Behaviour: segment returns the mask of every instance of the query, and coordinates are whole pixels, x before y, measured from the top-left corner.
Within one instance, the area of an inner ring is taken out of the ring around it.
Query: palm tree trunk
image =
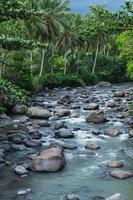
[[[97,60],[99,49],[99,43],[100,43],[98,39],[97,44],[96,52],[94,62],[92,72],[92,74],[94,74],[97,62]]]
[[[32,66],[33,62],[33,53],[31,49],[30,52],[30,61],[31,65],[30,68],[31,76],[33,73],[33,64]]]
[[[51,45],[52,51],[52,60],[54,56],[54,50],[53,45]],[[51,74],[55,73],[54,72],[53,64],[52,63],[51,70]]]
[[[66,74],[67,68],[67,57],[66,52],[65,50],[64,59],[64,63],[65,61],[64,68],[64,74]]]
[[[42,75],[44,63],[45,52],[43,48],[42,51],[42,57],[40,70],[39,77],[39,79]]]

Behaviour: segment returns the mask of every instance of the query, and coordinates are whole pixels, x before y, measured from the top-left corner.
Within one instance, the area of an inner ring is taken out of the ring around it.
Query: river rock
[[[78,198],[80,197],[74,194],[71,194],[69,195],[64,196],[63,200],[81,200]]]
[[[70,104],[71,103],[71,99],[69,95],[67,94],[63,96],[62,96],[58,102],[59,103],[66,104]]]
[[[93,142],[88,142],[85,146],[85,148],[90,149],[94,149],[95,150],[100,148],[100,147],[97,143]]]
[[[32,140],[26,139],[25,138],[24,143],[26,147],[32,147],[30,148],[34,147],[38,147],[43,145],[42,144],[41,142],[37,140]]]
[[[118,168],[123,167],[123,163],[119,162],[121,161],[115,160],[110,161],[107,165],[109,167],[114,168]]]
[[[30,107],[28,110],[31,116],[31,118],[40,119],[49,119],[47,118],[51,117],[51,113],[47,110],[40,107],[36,107],[38,106],[34,107]]]
[[[59,129],[59,130],[55,132],[55,137],[64,138],[73,138],[74,136],[73,132],[70,130],[66,128],[63,128]]]
[[[113,127],[109,127],[111,128],[107,129],[106,134],[112,137],[115,137],[121,134],[122,134],[121,130],[117,128]]]
[[[32,137],[33,140],[36,140],[41,139],[42,135],[39,131],[32,130],[30,131],[29,132],[29,133]]]
[[[97,112],[93,112],[86,118],[86,122],[91,123],[97,123],[95,124],[100,123],[105,123],[107,121],[103,114],[101,114]]]
[[[49,122],[45,120],[40,120],[42,121],[37,121],[37,124],[41,127],[50,127],[50,123]]]
[[[124,199],[121,194],[117,193],[118,194],[115,194],[105,199],[108,200],[124,200]]]
[[[116,107],[116,104],[114,100],[109,100],[107,103],[107,107],[114,108],[112,107]]]
[[[105,198],[100,196],[96,196],[91,199],[93,200],[105,200]]]
[[[131,171],[119,170],[115,170],[111,172],[111,176],[119,179],[124,179],[129,178],[133,176],[133,173]]]
[[[28,172],[23,166],[19,165],[15,167],[14,171],[19,175],[23,175],[28,173]]]
[[[96,85],[99,87],[110,87],[111,85],[111,83],[110,82],[106,82],[102,81],[103,82],[100,82]]]
[[[99,109],[99,104],[95,103],[91,103],[88,105],[88,109],[91,110],[95,110]]]
[[[63,149],[58,147],[52,147],[54,148],[50,148],[42,151],[39,156],[35,156],[32,161],[31,165],[31,169],[34,171],[41,172],[41,171],[48,172],[55,172],[60,170],[64,167],[65,163],[64,155],[63,153]]]
[[[18,194],[17,192],[18,196],[24,196],[31,192],[31,189],[28,189],[24,190],[18,191]]]
[[[54,125],[54,129],[57,130],[61,129],[62,128],[67,128],[65,124],[65,122],[56,122]]]
[[[118,91],[114,93],[113,96],[116,97],[125,97],[125,92],[123,91]]]
[[[129,136],[132,137],[133,137],[133,130],[130,130],[129,132]]]
[[[57,114],[58,117],[65,117],[70,115],[70,110],[69,109],[65,109],[61,108],[63,109],[59,109],[56,114]]]

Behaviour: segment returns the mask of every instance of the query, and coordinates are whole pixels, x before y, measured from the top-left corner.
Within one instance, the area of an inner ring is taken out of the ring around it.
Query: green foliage
[[[13,105],[20,104],[24,105],[28,105],[30,99],[29,96],[30,94],[26,91],[21,89],[17,86],[6,80],[0,79],[0,90],[5,96],[6,94],[7,101],[6,99],[7,104]]]
[[[18,38],[10,38],[0,37],[0,47],[4,49],[11,50],[19,50],[20,48],[29,49],[33,49],[39,47],[44,47],[45,45],[39,42],[37,42],[25,40]]]
[[[127,74],[131,79],[132,81],[133,79],[133,60],[131,63],[130,61],[127,65]]]
[[[0,107],[0,115],[6,112],[7,111],[5,107]]]
[[[69,74],[65,75],[62,73],[57,73],[55,74],[47,74],[43,76],[40,80],[40,84],[41,83],[43,87],[52,87],[65,86],[69,86],[73,87],[78,86],[83,86],[84,84],[84,82],[76,76],[75,75],[71,75]]]

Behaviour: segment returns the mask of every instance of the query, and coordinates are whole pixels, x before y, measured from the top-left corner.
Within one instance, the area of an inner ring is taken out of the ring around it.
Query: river
[[[17,151],[9,150],[5,152],[6,160],[12,162],[10,166],[1,167],[0,174],[0,200],[22,199],[45,200],[60,200],[64,195],[73,193],[79,195],[82,200],[91,200],[93,197],[98,196],[107,197],[115,193],[121,193],[125,200],[133,200],[133,178],[121,180],[110,176],[111,168],[107,167],[107,163],[112,160],[120,160],[124,165],[123,169],[133,171],[133,140],[128,134],[131,129],[131,118],[127,116],[127,105],[132,101],[132,97],[125,95],[125,97],[115,97],[111,95],[118,91],[126,91],[132,93],[133,89],[133,84],[120,84],[109,87],[98,87],[74,88],[69,88],[46,90],[34,97],[31,103],[33,106],[40,105],[48,108],[54,117],[56,110],[64,106],[70,110],[71,116],[59,118],[53,117],[49,118],[50,127],[44,127],[34,126],[34,128],[42,133],[41,141],[43,146],[44,147],[52,143],[61,141],[69,145],[71,144],[78,148],[69,149],[65,149],[65,154],[66,166],[62,171],[54,173],[40,173],[29,171],[28,176],[24,177],[23,178],[15,174],[13,169],[15,164],[27,162],[27,155],[38,152],[41,148],[27,148],[23,150],[15,150]],[[86,117],[92,110],[85,108],[90,102],[94,102],[98,104],[108,120],[106,123],[98,124],[86,123]],[[66,126],[73,131],[75,137],[70,139],[54,138],[53,135],[54,123],[64,121]],[[19,132],[20,130],[19,126],[23,116],[12,116],[10,119],[2,120],[1,124],[6,127],[8,131],[13,128]],[[121,134],[116,137],[111,137],[105,133],[109,126],[121,130]],[[28,197],[16,197],[17,191],[22,190],[30,187],[32,191]],[[96,150],[86,149],[85,145],[89,141],[96,142],[101,148]],[[63,104],[57,101],[64,95],[69,95],[72,101],[67,104]],[[27,127],[35,125],[36,120],[31,119],[30,123],[24,123]],[[108,102],[113,100],[114,106],[109,106]],[[0,148],[4,148],[2,142],[1,140]],[[99,130],[99,134],[94,134],[95,132],[98,133]],[[121,107],[123,109],[117,109]]]

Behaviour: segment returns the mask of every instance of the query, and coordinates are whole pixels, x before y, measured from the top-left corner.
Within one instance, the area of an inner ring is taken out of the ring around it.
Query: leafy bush
[[[17,86],[6,80],[0,78],[0,88],[1,94],[2,92],[5,96],[6,94],[6,104],[10,105],[14,105],[18,104],[27,105],[30,99],[29,96],[30,95],[29,92],[25,91],[26,90],[21,89]]]
[[[65,86],[69,86],[73,87],[78,86],[83,86],[84,84],[84,83],[81,79],[76,76],[72,75],[69,74],[65,75],[62,73],[57,73],[55,74],[48,74],[44,75],[40,80],[40,84],[41,83],[43,87],[50,87],[54,88],[52,87]]]
[[[0,115],[4,113],[5,111],[6,113],[6,108],[4,107],[0,107]]]

